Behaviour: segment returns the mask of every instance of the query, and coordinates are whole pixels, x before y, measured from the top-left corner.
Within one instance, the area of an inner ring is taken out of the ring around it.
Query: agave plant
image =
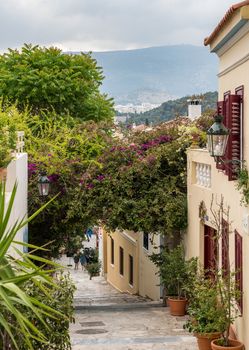
[[[5,184],[1,182],[0,187],[0,338],[0,348],[4,350],[18,349],[18,345],[15,339],[15,334],[20,334],[27,349],[33,349],[32,341],[35,339],[40,342],[46,342],[46,339],[42,332],[27,318],[23,312],[24,307],[28,310],[32,311],[41,322],[47,327],[46,317],[55,317],[61,314],[36,299],[29,296],[25,291],[24,284],[31,280],[42,290],[46,289],[46,285],[53,284],[53,280],[51,276],[51,270],[42,268],[48,263],[54,270],[59,266],[51,262],[35,255],[35,250],[44,248],[40,248],[24,243],[14,241],[17,232],[42,211],[50,202],[46,204],[30,217],[18,220],[10,227],[9,223],[17,188],[15,184],[8,204],[6,206],[5,189]],[[14,248],[18,256],[16,259],[9,254],[9,249],[12,243],[28,246],[32,251],[28,253],[24,253],[17,248]],[[39,266],[33,262],[39,261]]]

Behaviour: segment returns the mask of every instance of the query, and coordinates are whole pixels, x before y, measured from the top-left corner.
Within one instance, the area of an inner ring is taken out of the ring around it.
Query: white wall
[[[27,216],[27,202],[28,184],[27,159],[28,161],[27,153],[20,153],[16,155],[15,159],[11,161],[7,168],[6,194],[6,200],[7,204],[10,198],[13,187],[16,181],[17,183],[17,190],[15,200],[13,206],[9,223],[10,228],[16,221],[21,219]],[[27,242],[28,238],[28,227],[26,226],[21,229],[17,234],[15,240]],[[10,253],[15,256],[16,254],[12,248],[10,251]],[[23,250],[22,246],[18,245],[18,249]]]

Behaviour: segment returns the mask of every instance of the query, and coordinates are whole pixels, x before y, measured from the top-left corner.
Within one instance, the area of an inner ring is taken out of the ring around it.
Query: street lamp
[[[46,172],[42,171],[39,176],[38,183],[39,194],[44,197],[48,195],[50,186],[50,182],[47,176],[46,177]]]
[[[215,159],[216,163],[218,163],[221,161],[221,157],[225,156],[225,152],[227,144],[230,131],[230,130],[226,128],[222,122],[224,116],[220,115],[216,115],[214,118],[215,120],[214,124],[208,129],[207,134],[207,144],[208,150],[211,156]]]

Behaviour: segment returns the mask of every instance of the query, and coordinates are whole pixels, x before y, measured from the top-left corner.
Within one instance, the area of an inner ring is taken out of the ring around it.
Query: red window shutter
[[[243,269],[242,271],[243,265],[242,246],[242,238],[236,230],[235,233],[235,281],[241,293],[241,294],[237,301],[242,313],[243,309]]]
[[[230,129],[230,133],[228,141],[226,156],[226,160],[235,160],[241,161],[241,124],[240,120],[241,108],[241,95],[228,95],[226,102],[225,100],[226,118],[226,126]],[[231,162],[226,164],[225,170],[228,177],[229,181],[236,180],[237,176],[238,163],[232,164]]]
[[[222,222],[222,272],[223,276],[226,276],[229,270],[229,250],[228,252],[229,244],[229,227],[227,222],[223,219]]]
[[[204,268],[206,272],[206,274],[210,276],[214,276],[214,271],[217,270],[218,254],[218,249],[217,232],[212,228],[206,225],[204,227]]]
[[[225,101],[218,101],[217,104],[217,113],[218,115],[222,115],[224,117],[223,122],[225,126]],[[225,164],[223,163],[216,163],[216,168],[220,170],[225,170]],[[221,158],[224,160],[224,157]]]

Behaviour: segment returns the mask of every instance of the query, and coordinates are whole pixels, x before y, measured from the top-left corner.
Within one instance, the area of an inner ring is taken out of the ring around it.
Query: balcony
[[[195,165],[195,172],[196,184],[203,187],[208,188],[212,187],[211,186],[211,165],[203,163],[196,162]]]

